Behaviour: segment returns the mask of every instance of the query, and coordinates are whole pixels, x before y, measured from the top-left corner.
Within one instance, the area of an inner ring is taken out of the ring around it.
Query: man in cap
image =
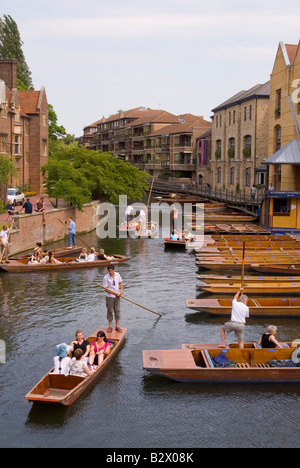
[[[122,330],[119,326],[120,316],[120,296],[124,293],[123,286],[123,282],[120,274],[115,271],[114,265],[108,265],[108,274],[106,274],[103,281],[103,285],[106,290],[106,297],[107,317],[109,324],[108,333],[112,332],[112,326],[113,316],[115,316],[116,324],[116,332],[122,332]]]

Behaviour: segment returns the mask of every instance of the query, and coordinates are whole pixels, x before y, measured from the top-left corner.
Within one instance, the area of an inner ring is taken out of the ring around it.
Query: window
[[[291,199],[274,199],[273,212],[273,214],[278,214],[283,215],[281,214],[289,215],[291,211]]]
[[[252,120],[252,114],[253,108],[251,104],[249,107],[249,120]]]
[[[275,118],[279,118],[281,115],[281,89],[280,89],[276,91],[276,95],[275,112]]]
[[[232,119],[232,114],[233,113],[229,112],[229,125],[231,125]]]
[[[236,120],[236,112],[234,109],[233,114],[233,124],[235,124]]]
[[[281,127],[279,126],[278,125],[275,129],[275,150],[278,151],[281,147]]]
[[[247,119],[247,107],[244,107],[244,121],[248,120]]]
[[[230,173],[230,185],[234,185],[235,177],[235,169],[233,168],[231,168]]]
[[[13,154],[17,155],[21,155],[22,153],[22,140],[20,135],[15,135],[14,138],[14,149]]]
[[[246,170],[245,181],[245,185],[246,187],[250,187],[251,185],[251,168],[247,168]]]
[[[217,183],[221,183],[221,167],[218,167],[217,172]]]
[[[232,158],[235,157],[235,138],[231,138],[229,139],[228,156]]]

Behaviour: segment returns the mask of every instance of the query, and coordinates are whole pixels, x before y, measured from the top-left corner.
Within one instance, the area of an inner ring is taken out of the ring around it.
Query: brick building
[[[21,91],[17,90],[17,61],[13,59],[6,60],[2,59],[0,62],[0,154],[11,158],[14,162],[16,169],[16,175],[10,182],[10,186],[29,185],[31,189],[41,193],[42,185],[41,167],[48,162],[48,104],[45,89],[43,86],[40,91]]]
[[[141,107],[134,109],[120,112],[89,126],[85,127],[84,134],[79,141],[87,148],[105,152],[110,152],[116,157],[120,157],[140,169],[144,170],[156,177],[163,175],[174,177],[179,177],[196,180],[196,139],[211,127],[211,123],[200,117],[189,114],[178,116],[163,110],[154,110]]]
[[[230,190],[234,192],[238,190],[249,192],[254,184],[265,184],[265,169],[263,164],[268,155],[269,98],[270,94],[270,82],[261,85],[257,85],[246,91],[242,91],[211,111],[214,112],[212,132],[211,184],[213,189]]]

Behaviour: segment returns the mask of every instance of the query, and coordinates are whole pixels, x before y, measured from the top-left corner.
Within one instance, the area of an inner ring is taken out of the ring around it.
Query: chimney
[[[2,79],[5,83],[8,89],[11,90],[15,88],[17,88],[17,67],[18,61],[15,59],[0,59],[0,79]]]

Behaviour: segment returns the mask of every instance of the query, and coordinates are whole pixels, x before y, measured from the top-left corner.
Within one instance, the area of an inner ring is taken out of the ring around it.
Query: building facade
[[[270,82],[261,85],[257,85],[247,91],[242,91],[237,94],[222,104],[213,109],[212,144],[211,171],[211,182],[213,189],[236,192],[242,191],[246,193],[251,191],[253,185],[262,185],[266,184],[264,161],[268,156],[268,135]]]
[[[0,154],[12,159],[16,168],[16,175],[10,182],[10,186],[28,185],[30,189],[40,193],[42,189],[42,182],[41,167],[48,162],[48,106],[46,92],[43,86],[40,91],[21,91],[17,90],[17,60],[9,59],[11,60],[0,60]]]
[[[196,180],[196,142],[198,137],[211,127],[211,123],[199,117],[188,114],[177,116],[166,111],[148,109],[141,107],[127,111],[122,111],[106,119],[102,119],[97,125],[97,130],[91,132],[91,126],[85,128],[88,138],[82,137],[81,142],[88,148],[104,152],[110,152],[116,157],[121,158],[142,170],[146,171],[155,177],[170,177]]]
[[[269,136],[268,140],[270,157],[266,162],[268,169],[268,190],[262,206],[262,223],[271,230],[286,231],[300,230],[300,109],[300,43],[296,45],[285,44],[281,42],[278,48],[271,76],[270,93],[270,113]]]

